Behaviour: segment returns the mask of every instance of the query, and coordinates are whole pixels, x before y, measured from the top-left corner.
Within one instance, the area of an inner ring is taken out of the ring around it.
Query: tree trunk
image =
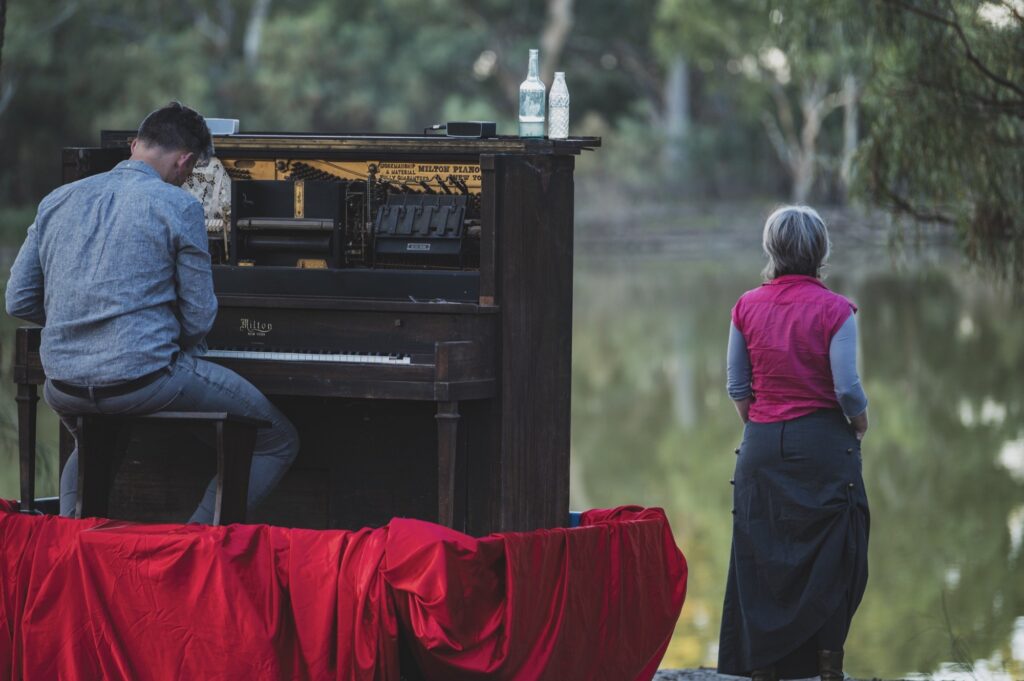
[[[797,203],[804,203],[810,194],[816,178],[817,162],[817,154],[816,145],[823,119],[823,109],[825,105],[826,87],[822,81],[814,80],[803,89],[801,100],[801,113],[803,118],[799,148],[795,150],[793,167],[794,173],[793,200]]]
[[[258,63],[259,51],[263,28],[268,13],[271,0],[256,0],[252,8],[247,25],[243,45],[244,60],[247,67],[254,71]]]
[[[843,146],[840,167],[840,182],[844,203],[847,198],[852,178],[853,160],[858,143],[859,86],[855,76],[848,74],[844,77],[842,86],[843,126]]]
[[[818,160],[817,155],[817,142],[825,119],[837,108],[843,104],[842,92],[829,93],[826,81],[816,78],[812,78],[800,85],[799,107],[801,120],[798,128],[795,115],[785,91],[780,82],[775,84],[771,91],[776,104],[776,114],[763,113],[762,120],[772,144],[780,160],[790,173],[792,181],[792,200],[797,203],[805,202],[810,195],[816,178]]]
[[[682,54],[676,54],[671,59],[666,83],[665,94],[667,143],[664,148],[664,164],[667,171],[674,172],[681,170],[685,160],[685,144],[690,125],[689,112],[689,73],[686,61]]]
[[[553,82],[553,74],[558,68],[560,56],[567,41],[573,25],[573,0],[548,0],[548,19],[541,36],[541,79],[549,88]]]

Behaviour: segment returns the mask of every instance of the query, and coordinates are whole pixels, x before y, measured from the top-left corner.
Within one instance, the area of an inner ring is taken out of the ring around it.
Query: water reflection
[[[871,402],[872,428],[865,442],[865,476],[873,512],[868,591],[848,640],[848,672],[863,677],[899,677],[911,672],[951,671],[957,664],[976,672],[1005,669],[1011,679],[1023,676],[1024,664],[1017,639],[1024,608],[1024,554],[1021,550],[1024,498],[1019,449],[1024,433],[1024,315],[993,289],[954,269],[929,266],[894,272],[881,250],[848,258],[857,268],[835,264],[828,285],[859,303],[863,380]],[[665,667],[713,665],[730,539],[731,477],[740,426],[724,391],[725,341],[729,310],[740,293],[758,283],[759,261],[681,261],[646,259],[583,258],[577,260],[573,389],[573,504],[602,506],[633,502],[665,507],[690,564],[690,591]]]

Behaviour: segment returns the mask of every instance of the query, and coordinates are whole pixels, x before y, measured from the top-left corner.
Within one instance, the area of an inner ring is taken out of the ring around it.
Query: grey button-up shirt
[[[43,325],[41,358],[47,377],[85,386],[98,386],[129,380],[168,366],[176,352],[193,350],[210,330],[217,311],[202,205],[189,193],[162,180],[156,170],[144,162],[131,160],[120,163],[111,171],[59,187],[40,203],[37,216],[13,265],[6,293],[7,314]]]

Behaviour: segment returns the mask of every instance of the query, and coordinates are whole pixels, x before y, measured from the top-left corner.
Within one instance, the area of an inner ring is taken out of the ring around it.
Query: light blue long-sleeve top
[[[12,267],[6,293],[6,308],[9,315],[43,325],[40,357],[47,377],[86,386],[106,385],[129,380],[169,366],[176,352],[195,350],[212,326],[217,310],[202,205],[187,192],[163,181],[156,170],[142,161],[128,159],[109,171],[58,188],[41,201],[35,220]]]
[[[837,400],[847,418],[852,418],[864,412],[868,405],[867,398],[861,385],[856,365],[857,347],[857,330],[855,316],[851,310],[850,315],[832,338],[829,350],[831,371]],[[727,388],[729,396],[734,400],[740,400],[751,396],[752,369],[745,340],[734,324],[730,324],[730,330],[727,354]]]

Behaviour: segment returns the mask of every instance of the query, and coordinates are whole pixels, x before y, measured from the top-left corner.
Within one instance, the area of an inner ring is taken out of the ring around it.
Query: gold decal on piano
[[[240,321],[240,331],[244,332],[249,336],[263,337],[272,331],[273,327],[272,323],[263,322],[242,318]]]
[[[294,183],[294,218],[300,218],[304,217],[304,180],[296,180]]]
[[[425,163],[394,161],[381,161],[378,165],[378,180],[414,185],[425,183],[440,190],[439,179],[450,188],[454,186],[452,179],[462,182],[470,192],[479,192],[481,184],[481,172],[479,164],[439,163]]]
[[[302,171],[312,171],[334,177],[339,180],[365,180],[369,177],[371,166],[375,167],[374,176],[377,180],[421,188],[424,182],[436,191],[442,191],[438,178],[452,191],[462,191],[456,186],[461,182],[471,194],[480,193],[482,176],[480,165],[472,163],[446,162],[423,163],[414,161],[384,161],[378,160],[344,161],[310,158],[299,158],[280,157],[275,160],[230,159],[221,157],[222,161],[232,179],[275,180],[300,180],[303,176]]]

